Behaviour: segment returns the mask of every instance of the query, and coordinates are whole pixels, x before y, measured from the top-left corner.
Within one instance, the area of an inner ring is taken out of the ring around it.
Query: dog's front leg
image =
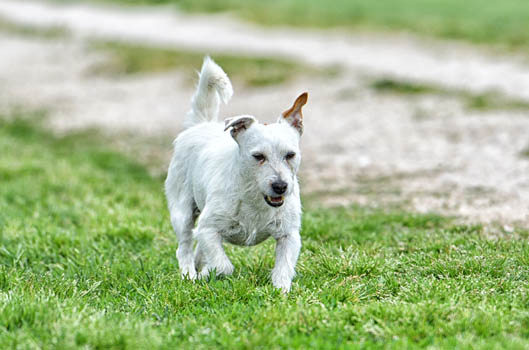
[[[301,246],[301,239],[298,231],[294,231],[277,239],[275,265],[272,271],[272,282],[275,287],[282,289],[283,292],[289,292],[290,290],[292,278],[295,276],[295,268]]]
[[[219,233],[215,229],[208,227],[203,227],[199,226],[197,229],[196,236],[198,246],[197,247],[197,251],[199,251],[204,264],[200,272],[199,278],[204,278],[208,277],[210,272],[214,270],[216,271],[216,275],[228,275],[232,274],[234,267],[227,256],[222,245],[222,238]]]

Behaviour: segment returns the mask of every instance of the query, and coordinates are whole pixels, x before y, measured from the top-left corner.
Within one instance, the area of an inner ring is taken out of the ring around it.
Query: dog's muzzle
[[[264,198],[267,204],[273,207],[279,207],[283,205],[284,203],[284,196],[278,196],[274,197],[272,196],[264,195]]]

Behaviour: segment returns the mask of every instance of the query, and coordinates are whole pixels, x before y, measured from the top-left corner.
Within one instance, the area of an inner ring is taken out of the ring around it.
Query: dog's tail
[[[214,62],[210,57],[206,56],[199,74],[199,80],[197,89],[192,99],[191,105],[191,109],[188,113],[184,126],[187,128],[205,122],[216,121],[218,116],[220,101],[226,104],[233,95],[233,89],[230,81],[228,77],[221,67]]]

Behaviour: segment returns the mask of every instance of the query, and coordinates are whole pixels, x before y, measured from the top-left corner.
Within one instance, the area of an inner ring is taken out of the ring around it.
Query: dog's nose
[[[273,182],[271,186],[275,193],[279,194],[280,195],[284,194],[286,192],[288,184],[284,181],[280,180],[279,181]]]

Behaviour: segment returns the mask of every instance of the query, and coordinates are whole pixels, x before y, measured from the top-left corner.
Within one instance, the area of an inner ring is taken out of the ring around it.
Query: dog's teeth
[[[267,196],[268,200],[272,202],[277,203],[282,202],[284,198],[283,196],[275,197],[273,197]]]

